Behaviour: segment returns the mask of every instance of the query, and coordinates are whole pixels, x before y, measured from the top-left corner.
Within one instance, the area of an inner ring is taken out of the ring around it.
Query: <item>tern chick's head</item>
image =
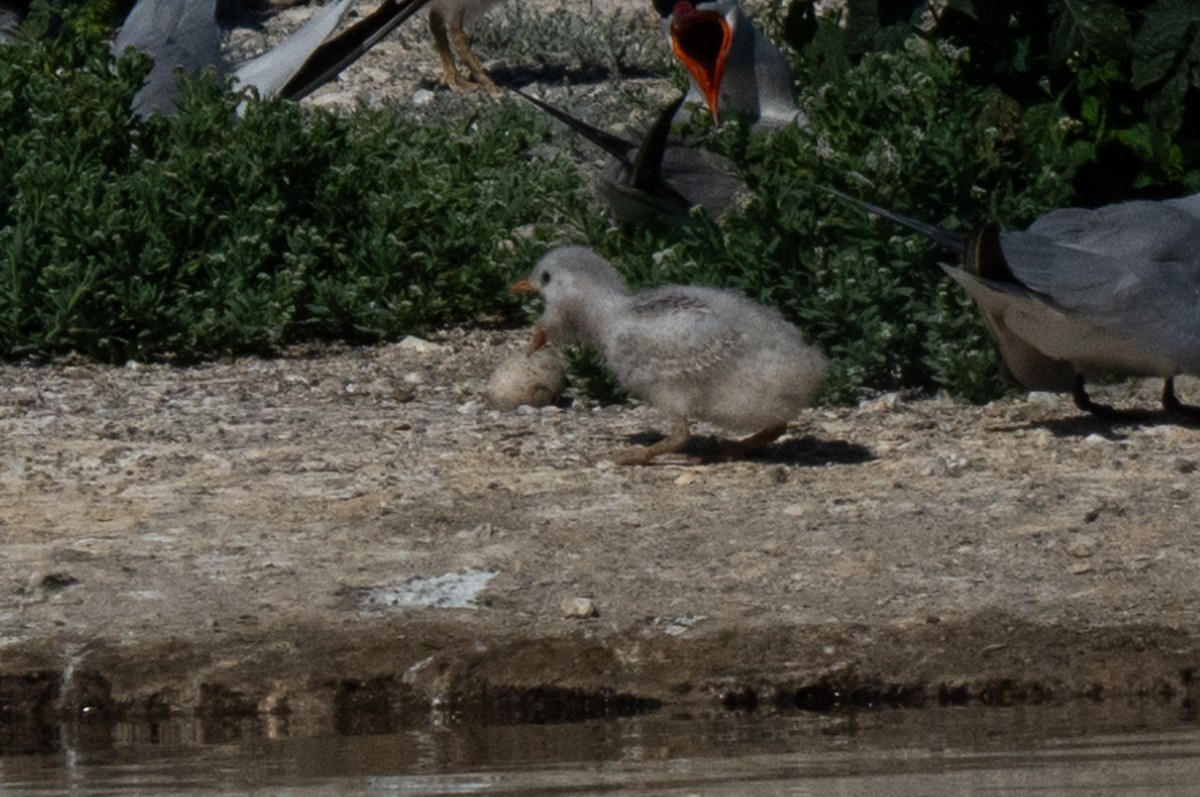
[[[596,343],[603,319],[613,306],[627,300],[629,291],[621,277],[609,262],[587,248],[567,245],[550,251],[539,260],[529,277],[512,285],[510,291],[514,293],[539,295],[545,300],[545,311],[538,323],[531,349],[536,350],[546,343]]]

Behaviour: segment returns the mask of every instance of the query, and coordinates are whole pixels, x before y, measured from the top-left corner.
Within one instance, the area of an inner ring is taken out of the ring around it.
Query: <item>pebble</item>
[[[1082,575],[1092,571],[1091,565],[1084,563],[1079,563],[1074,565],[1070,568],[1070,572],[1074,575]]]
[[[1059,404],[1061,400],[1060,394],[1044,391],[1031,391],[1027,397],[1027,401],[1031,404],[1042,406],[1054,406]]]
[[[309,98],[307,103],[316,108],[336,109],[349,107],[353,107],[355,103],[355,94],[351,92],[347,92],[330,91],[327,93],[322,93]]]
[[[413,336],[406,336],[396,345],[400,350],[418,354],[432,354],[442,352],[447,348],[442,345]]]
[[[891,411],[896,409],[903,401],[903,395],[899,392],[891,392],[874,398],[860,402],[858,409],[862,412],[867,413],[874,413]]]
[[[598,616],[599,612],[593,600],[585,597],[565,598],[561,604],[562,613],[565,618],[578,619],[585,619]]]
[[[1078,537],[1068,544],[1065,549],[1068,555],[1077,558],[1084,558],[1091,557],[1095,552],[1098,546],[1097,540],[1093,537],[1087,535]]]
[[[376,67],[360,66],[359,70],[359,74],[364,80],[375,83],[387,83],[391,78],[391,74],[387,71]]]
[[[427,89],[419,89],[411,95],[410,104],[415,107],[420,107],[428,105],[434,101],[435,97],[435,93]]]

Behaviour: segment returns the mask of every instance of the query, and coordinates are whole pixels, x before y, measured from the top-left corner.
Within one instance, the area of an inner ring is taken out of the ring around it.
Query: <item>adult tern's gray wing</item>
[[[1006,261],[1017,282],[1047,299],[1068,315],[1130,343],[1140,352],[1149,372],[1159,372],[1162,361],[1172,362],[1183,372],[1200,375],[1200,218],[1173,204],[1153,202],[1131,202],[1088,211],[1056,211],[1039,220],[1026,232],[1002,233],[1001,244]]]
[[[1191,196],[1165,201],[1164,204],[1181,209],[1193,216],[1200,218],[1200,192]]]
[[[275,97],[301,68],[317,48],[325,41],[340,22],[352,0],[337,0],[320,9],[300,28],[279,45],[256,57],[237,66],[233,73],[236,88],[253,87],[263,100]]]
[[[144,116],[152,112],[173,113],[179,69],[194,75],[209,65],[221,70],[221,39],[215,16],[215,0],[139,0],[128,15],[113,44],[113,53],[120,55],[128,46],[149,54],[155,61],[143,87],[134,98],[134,111]]]
[[[679,98],[662,109],[650,131],[640,142],[635,143],[601,130],[537,98],[515,89],[510,89],[563,123],[608,153],[610,157],[603,168],[598,187],[599,192],[616,220],[623,223],[642,224],[661,217],[684,216],[691,207],[698,204],[715,220],[748,190],[731,161],[716,154],[682,144],[668,144],[671,122],[684,98]]]
[[[750,189],[740,175],[734,162],[716,153],[691,146],[673,145],[667,147],[663,155],[662,168],[664,182],[687,202],[689,206],[700,205],[711,219],[717,220],[741,198],[750,195]]]
[[[742,195],[749,193],[749,189],[739,175],[735,164],[723,156],[681,143],[669,144],[672,122],[685,99],[683,95],[662,108],[653,125],[639,146],[628,182],[633,189],[658,194],[685,212],[695,205],[700,205],[711,218],[716,220]]]
[[[10,43],[15,39],[17,32],[29,11],[29,0],[0,0],[0,44]]]

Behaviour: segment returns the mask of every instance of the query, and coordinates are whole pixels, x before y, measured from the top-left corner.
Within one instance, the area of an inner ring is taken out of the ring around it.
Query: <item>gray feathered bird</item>
[[[156,63],[134,102],[134,110],[143,116],[153,112],[170,113],[174,111],[179,70],[193,75],[210,66],[232,76],[235,88],[253,88],[263,100],[275,97],[298,100],[315,90],[365,53],[392,30],[430,0],[382,0],[374,11],[336,36],[332,36],[353,0],[335,0],[315,13],[308,22],[277,47],[243,64],[228,66],[222,60],[220,32],[215,15],[216,0],[139,0],[127,17],[114,42],[113,51],[118,54],[130,46],[151,56]]]
[[[973,298],[1005,364],[1016,380],[1028,388],[1071,392],[1077,407],[1098,414],[1113,414],[1112,408],[1091,401],[1084,381],[1109,375],[1163,377],[1162,405],[1168,412],[1196,411],[1180,404],[1174,390],[1174,377],[1180,374],[1200,375],[1200,194],[1167,201],[1134,200],[1093,209],[1057,209],[1036,220],[1026,231],[1002,231],[994,222],[964,236],[839,193],[846,200],[916,231],[961,255],[959,266],[942,266]]]
[[[689,420],[703,420],[749,437],[725,444],[718,456],[732,457],[768,444],[786,431],[787,423],[808,405],[827,368],[823,355],[806,344],[799,330],[773,309],[755,303],[736,291],[700,286],[666,285],[635,293],[629,290],[611,264],[586,248],[571,246],[553,250],[542,257],[529,278],[513,285],[513,292],[538,293],[545,299],[545,310],[538,322],[532,350],[546,343],[583,343],[597,347],[623,387],[673,418],[673,429],[665,441],[621,453],[615,460],[620,464],[648,464],[658,455],[680,451],[690,438]]]
[[[29,0],[0,0],[0,45],[12,42],[15,38],[18,30],[23,23],[29,12]]]
[[[717,220],[742,197],[750,193],[732,161],[717,154],[679,142],[670,142],[671,123],[683,100],[682,96],[662,109],[651,128],[640,142],[630,141],[597,128],[544,101],[516,89],[510,89],[608,153],[609,157],[597,181],[598,192],[607,205],[613,220],[620,224],[639,225],[675,221],[687,216],[692,207],[700,206],[711,219]]]

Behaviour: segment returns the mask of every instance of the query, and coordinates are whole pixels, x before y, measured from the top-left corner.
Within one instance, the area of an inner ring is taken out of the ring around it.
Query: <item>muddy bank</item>
[[[1154,422],[1111,426],[1080,417],[1065,398],[1038,395],[979,407],[891,396],[853,408],[813,408],[758,459],[700,466],[681,457],[652,468],[614,469],[604,456],[660,428],[649,408],[573,406],[502,413],[488,408],[479,393],[493,364],[522,346],[524,332],[484,330],[372,349],[326,350],[183,369],[133,364],[118,369],[73,362],[46,368],[0,367],[0,720],[273,714],[316,732],[359,710],[422,717],[445,711],[502,720],[634,712],[665,705],[712,709],[1046,702],[1137,697],[1187,707],[1193,699],[1197,646],[1197,428]],[[1155,384],[1110,389],[1105,399],[1154,405]]]

